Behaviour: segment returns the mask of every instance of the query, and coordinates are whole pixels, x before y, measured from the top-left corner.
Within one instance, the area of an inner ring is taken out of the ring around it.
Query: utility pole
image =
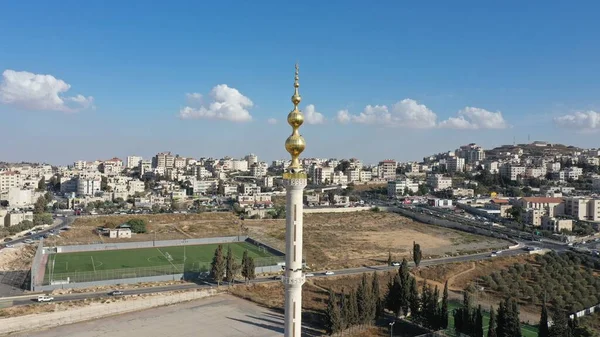
[[[390,327],[390,337],[393,337],[393,327],[395,323],[395,321],[389,323]]]

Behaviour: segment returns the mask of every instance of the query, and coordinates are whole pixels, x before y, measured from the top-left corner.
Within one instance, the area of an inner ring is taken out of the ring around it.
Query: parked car
[[[39,295],[37,299],[38,302],[49,302],[55,299],[54,298],[54,297],[47,295]]]
[[[115,290],[109,293],[112,296],[120,296],[124,294],[124,292],[119,290]]]

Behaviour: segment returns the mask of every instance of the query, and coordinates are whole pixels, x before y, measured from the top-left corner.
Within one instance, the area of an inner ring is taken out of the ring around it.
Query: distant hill
[[[486,151],[486,158],[494,158],[505,157],[503,153],[516,153],[519,149],[523,151],[523,155],[532,156],[538,156],[540,157],[547,156],[568,155],[581,150],[580,148],[561,144],[552,144],[550,143],[538,141],[530,144],[504,145]]]

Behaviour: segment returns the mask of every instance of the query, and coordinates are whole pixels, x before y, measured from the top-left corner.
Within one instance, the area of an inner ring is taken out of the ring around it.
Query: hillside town
[[[596,196],[600,188],[600,150],[579,148],[537,141],[530,144],[507,145],[487,150],[474,143],[462,146],[455,150],[424,157],[421,162],[398,162],[389,158],[374,165],[368,165],[355,158],[347,159],[302,158],[301,162],[308,174],[309,185],[304,194],[306,207],[354,207],[374,205],[381,201],[405,204],[424,203],[440,208],[466,207],[491,219],[512,221],[535,229],[548,235],[586,236],[597,232],[600,221],[600,198]],[[124,160],[117,158],[90,161],[78,160],[67,166],[34,163],[0,164],[0,222],[6,227],[21,225],[25,230],[41,223],[35,216],[36,202],[59,213],[91,214],[178,213],[233,210],[242,216],[257,218],[277,217],[281,215],[274,200],[286,194],[282,182],[282,173],[289,161],[277,160],[267,164],[252,153],[242,158],[192,158],[161,151],[149,159],[131,155]]]

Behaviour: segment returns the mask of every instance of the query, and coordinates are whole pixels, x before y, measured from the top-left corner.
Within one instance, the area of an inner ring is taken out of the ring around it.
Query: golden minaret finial
[[[301,101],[301,97],[299,93],[299,67],[296,63],[295,68],[294,94],[291,98],[294,108],[288,115],[287,119],[288,123],[292,128],[292,134],[287,139],[285,143],[285,148],[292,158],[291,163],[287,170],[293,173],[300,172],[302,168],[299,161],[299,155],[305,150],[305,140],[299,133],[299,127],[303,124],[304,118],[301,112],[298,108],[298,105]]]

